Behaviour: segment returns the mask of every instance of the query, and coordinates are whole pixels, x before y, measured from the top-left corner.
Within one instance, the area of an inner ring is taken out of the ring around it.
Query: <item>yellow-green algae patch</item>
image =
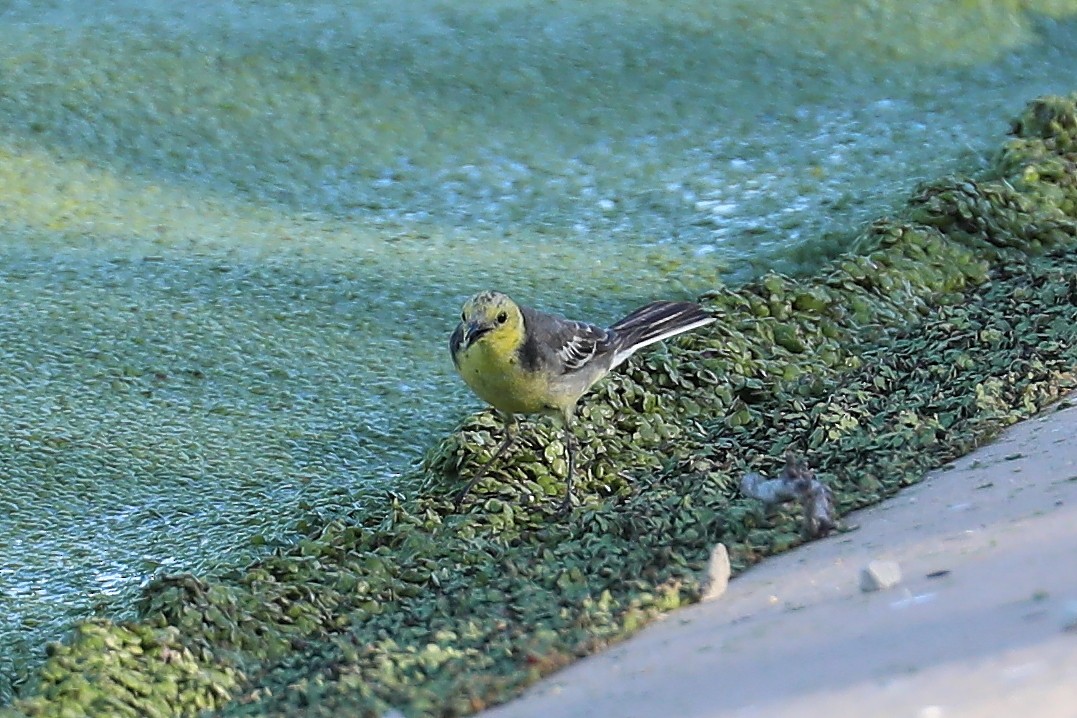
[[[936,148],[958,146],[957,161],[972,166],[994,130],[980,118],[1056,88],[1053,68],[1073,65],[1072,34],[1077,4],[1071,0],[944,2],[767,2],[585,3],[491,0],[463,5],[441,1],[345,3],[326,2],[88,3],[60,1],[0,6],[0,152],[35,152],[106,168],[117,191],[102,208],[113,215],[126,199],[123,184],[142,177],[154,188],[172,184],[190,206],[207,195],[362,223],[375,230],[431,224],[497,236],[513,228],[543,228],[609,254],[642,244],[688,245],[740,271],[763,265],[816,266],[819,254],[844,248],[850,219],[865,219],[911,184],[909,176],[929,177],[955,162]],[[33,227],[78,230],[88,210],[76,185],[57,202],[28,208]],[[36,202],[36,184],[64,174],[37,173],[9,187]],[[127,236],[154,228],[135,197]],[[222,229],[195,222],[211,234]]]
[[[246,568],[212,580],[183,575],[158,577],[145,591],[136,623],[84,623],[47,662],[32,692],[0,715],[193,715],[210,701],[219,715],[382,715],[392,707],[411,715],[462,715],[509,697],[544,674],[630,633],[661,612],[698,598],[700,572],[715,540],[728,544],[736,569],[800,542],[797,515],[763,516],[758,506],[737,496],[736,480],[747,469],[775,470],[788,448],[801,450],[831,488],[842,512],[875,502],[1049,403],[1077,382],[1077,97],[1039,99],[1013,124],[1017,137],[1002,148],[991,176],[945,179],[921,187],[895,219],[877,221],[859,237],[856,252],[841,256],[807,280],[770,274],[737,290],[717,289],[703,298],[723,321],[662,351],[636,358],[586,401],[579,433],[584,453],[578,492],[584,503],[568,520],[551,517],[558,481],[546,454],[557,455],[554,432],[540,431],[477,487],[475,501],[464,514],[452,511],[452,488],[492,450],[491,417],[481,414],[431,452],[417,493],[388,495],[385,508],[312,526],[306,539]]]

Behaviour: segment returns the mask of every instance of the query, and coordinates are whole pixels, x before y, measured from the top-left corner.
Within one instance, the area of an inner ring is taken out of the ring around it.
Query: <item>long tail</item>
[[[621,363],[639,349],[673,336],[711,323],[716,319],[708,315],[700,305],[690,302],[655,301],[636,310],[610,327],[616,349],[611,368]]]

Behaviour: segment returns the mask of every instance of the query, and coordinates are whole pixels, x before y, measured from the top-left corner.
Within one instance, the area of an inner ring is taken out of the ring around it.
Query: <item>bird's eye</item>
[[[497,315],[496,320],[499,324],[503,324],[507,321],[508,317],[506,312],[502,311]]]
[[[461,322],[466,322],[466,314],[465,312],[461,312],[460,317]]]

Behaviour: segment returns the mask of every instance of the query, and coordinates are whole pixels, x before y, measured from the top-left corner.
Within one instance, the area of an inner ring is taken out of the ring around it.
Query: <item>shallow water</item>
[[[0,404],[4,417],[0,493],[0,699],[30,657],[77,616],[125,611],[141,582],[158,570],[203,572],[240,563],[286,537],[298,519],[378,500],[438,437],[477,405],[452,376],[444,345],[463,297],[491,285],[543,306],[608,322],[647,298],[685,295],[768,268],[805,272],[840,249],[861,223],[894,207],[918,180],[981,167],[1024,102],[1040,93],[1073,91],[1077,22],[1025,15],[1000,3],[964,4],[959,15],[937,15],[939,4],[817,3],[808,9],[777,2],[677,3],[407,3],[194,3],[150,5],[116,2],[0,3]]]

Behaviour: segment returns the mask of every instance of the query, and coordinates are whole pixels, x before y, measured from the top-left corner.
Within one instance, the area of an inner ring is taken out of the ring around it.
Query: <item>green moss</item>
[[[68,642],[48,644],[49,661],[38,676],[36,696],[19,702],[15,715],[36,716],[59,715],[104,715],[149,718],[190,714],[230,700],[241,676],[229,667],[215,667],[198,658],[180,639],[180,631],[173,627],[155,629],[147,625],[118,625],[102,621],[92,621],[79,624]],[[0,710],[0,715],[12,715],[11,711]]]

